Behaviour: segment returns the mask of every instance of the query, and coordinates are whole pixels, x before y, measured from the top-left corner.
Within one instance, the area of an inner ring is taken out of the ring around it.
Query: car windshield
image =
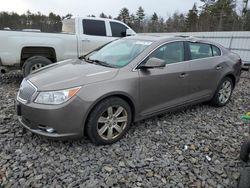
[[[91,54],[86,57],[86,60],[104,65],[106,64],[107,66],[114,67],[122,67],[128,64],[143,51],[153,42],[144,40],[127,39],[122,39],[110,43],[106,45],[97,51],[92,52]]]

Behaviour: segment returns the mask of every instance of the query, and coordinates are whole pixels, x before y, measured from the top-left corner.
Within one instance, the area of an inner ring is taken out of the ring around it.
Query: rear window
[[[83,19],[82,24],[83,22],[83,33],[87,35],[102,36],[106,36],[106,31],[105,22],[100,20],[93,20]]]
[[[192,61],[194,59],[199,59],[204,58],[211,57],[213,56],[212,49],[210,44],[200,43],[195,43],[189,42],[189,45],[191,57]]]
[[[66,20],[63,20],[62,23],[63,23],[62,28],[62,33],[75,33],[75,19],[70,19]]]
[[[213,56],[220,56],[221,54],[221,52],[219,48],[213,45],[212,44]]]
[[[114,37],[125,37],[126,35],[126,30],[128,29],[125,25],[115,22],[110,22],[110,24],[113,38]]]

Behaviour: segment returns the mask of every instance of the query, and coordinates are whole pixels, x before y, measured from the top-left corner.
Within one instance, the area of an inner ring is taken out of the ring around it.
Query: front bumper
[[[19,121],[22,126],[32,132],[39,135],[51,138],[58,139],[70,139],[83,137],[84,131],[85,114],[86,114],[83,102],[79,97],[75,97],[63,105],[43,105],[34,103],[24,104],[18,101],[17,100],[16,107]],[[49,129],[53,129],[55,131],[46,131]]]

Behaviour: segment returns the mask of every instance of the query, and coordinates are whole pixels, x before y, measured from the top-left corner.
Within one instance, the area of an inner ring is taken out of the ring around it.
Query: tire
[[[86,128],[87,135],[91,142],[97,145],[105,145],[114,143],[121,139],[126,133],[128,130],[130,126],[132,119],[132,114],[131,109],[127,102],[126,102],[120,98],[116,97],[112,97],[103,100],[91,111],[89,117],[87,121]],[[120,118],[120,123],[119,121]]]
[[[240,173],[240,177],[238,185],[238,188],[250,188],[250,167],[244,167],[244,169],[242,169]]]
[[[232,79],[228,77],[224,77],[226,78],[223,78],[218,87],[211,101],[210,102],[211,105],[216,107],[220,107],[224,106],[229,102],[234,88],[233,85]],[[227,87],[228,85],[228,89]],[[223,100],[224,99],[226,100]]]
[[[48,59],[48,58],[41,56],[33,56],[35,57],[31,57],[26,60],[23,67],[23,76],[25,77],[27,76],[34,71],[39,69],[40,68],[41,68],[52,63],[53,62]]]
[[[242,144],[240,154],[240,159],[245,162],[248,162],[249,158],[250,150],[250,141],[246,142],[248,141],[246,141]]]

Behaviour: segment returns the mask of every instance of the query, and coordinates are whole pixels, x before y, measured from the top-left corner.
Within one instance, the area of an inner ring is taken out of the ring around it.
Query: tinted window
[[[172,42],[174,43],[169,43],[165,45],[164,45],[153,52],[150,57],[153,57],[161,59],[166,61],[166,64],[168,64],[180,62],[184,61],[184,46],[183,42]]]
[[[106,36],[106,30],[105,23],[104,21],[96,20],[92,20],[84,19],[83,22],[83,28],[84,34],[90,35],[101,36]]]
[[[202,58],[211,57],[213,56],[211,48],[211,45],[202,43],[189,43],[190,51],[191,55],[191,59],[198,59]]]
[[[212,46],[213,54],[213,56],[220,56],[221,54],[221,52],[219,48],[215,46]]]
[[[114,37],[125,37],[126,35],[126,29],[128,29],[127,27],[122,24],[115,22],[110,22],[110,24],[113,38]]]

